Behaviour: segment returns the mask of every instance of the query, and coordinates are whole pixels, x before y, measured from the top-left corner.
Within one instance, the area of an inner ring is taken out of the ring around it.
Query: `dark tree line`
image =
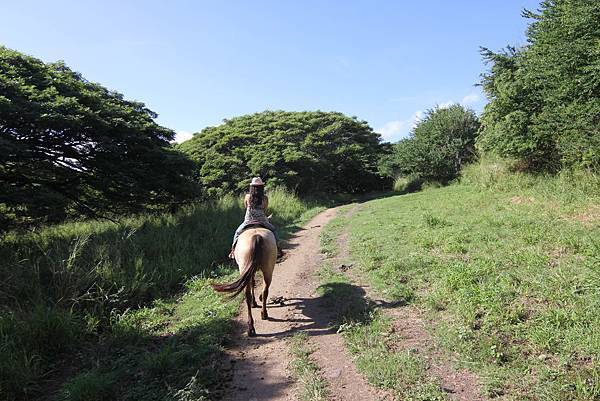
[[[181,203],[239,192],[253,175],[262,175],[272,185],[281,185],[295,190],[331,193],[340,192],[361,192],[382,188],[386,180],[377,173],[377,162],[385,147],[366,122],[337,113],[313,112],[265,112],[226,120],[221,126],[207,128],[177,149],[170,144],[175,132],[155,123],[156,115],[142,103],[123,99],[123,95],[88,81],[62,63],[48,63],[0,46],[0,230],[61,222],[73,218],[115,217],[126,214],[170,209]]]
[[[39,60],[0,46],[0,222],[4,229],[16,226],[58,222],[71,217],[91,217],[116,215],[163,207],[168,204],[190,198],[196,190],[192,179],[193,163],[181,154],[170,148],[169,142],[174,136],[174,132],[158,125],[153,120],[157,116],[142,103],[124,100],[121,94],[87,81],[62,63],[46,64]]]

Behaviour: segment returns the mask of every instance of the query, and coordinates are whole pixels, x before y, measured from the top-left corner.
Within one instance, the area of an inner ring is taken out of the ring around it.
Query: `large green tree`
[[[190,197],[194,191],[194,185],[190,177],[193,171],[193,163],[168,145],[174,136],[174,132],[153,122],[156,115],[142,103],[124,100],[123,95],[110,91],[98,84],[89,82],[60,62],[50,64],[0,46],[0,212],[2,227],[43,222],[55,222],[76,216],[93,216],[135,212],[149,208],[163,207]]]
[[[385,147],[380,142],[380,135],[374,132],[366,122],[334,112],[300,112],[266,111],[261,113],[232,118],[215,127],[209,127],[194,135],[192,139],[181,144],[180,148],[199,164],[199,180],[212,196],[246,189],[250,176],[259,175],[268,180],[270,185],[281,185],[304,192],[348,192],[353,193],[382,188],[385,181],[377,172],[377,162]]]
[[[482,131],[477,144],[484,151],[521,160],[523,166],[536,171],[544,170],[554,171],[566,167],[575,167],[596,170],[600,169],[600,2],[595,0],[548,0],[542,2],[538,13],[525,11],[524,16],[533,19],[527,31],[528,45],[520,49],[510,48],[496,53],[484,48],[482,54],[491,65],[489,72],[484,75],[482,85],[490,101],[482,114]]]
[[[447,182],[457,177],[463,165],[473,160],[475,156],[475,139],[480,125],[474,111],[464,108],[457,103],[448,107],[441,108],[437,107],[427,111],[408,137],[394,144],[392,152],[381,160],[380,168],[383,173],[392,177],[405,176],[410,176],[417,180],[424,181],[431,180]]]

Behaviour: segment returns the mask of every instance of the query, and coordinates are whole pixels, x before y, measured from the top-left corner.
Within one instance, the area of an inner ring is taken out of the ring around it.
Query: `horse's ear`
[[[272,219],[273,214],[269,214],[271,215],[267,216],[267,219],[270,220]]]

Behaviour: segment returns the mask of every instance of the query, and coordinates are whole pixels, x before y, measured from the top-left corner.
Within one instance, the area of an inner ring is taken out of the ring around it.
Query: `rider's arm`
[[[246,194],[244,198],[244,208],[248,208],[249,201],[250,195],[248,194]]]
[[[268,198],[265,194],[263,202],[264,208],[265,214],[268,208]]]

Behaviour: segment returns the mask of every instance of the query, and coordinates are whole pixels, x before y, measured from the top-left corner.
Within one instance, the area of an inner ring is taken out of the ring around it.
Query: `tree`
[[[463,108],[459,103],[446,108],[437,107],[427,111],[423,119],[417,123],[410,136],[396,143],[391,154],[383,158],[380,165],[380,170],[389,176],[395,177],[402,176],[409,176],[422,181],[434,180],[446,183],[457,177],[463,165],[474,159],[475,155],[475,139],[480,125],[474,111]]]
[[[142,103],[124,100],[123,95],[86,80],[61,62],[49,64],[4,47],[0,47],[0,213],[4,228],[11,225],[61,221],[69,217],[127,213],[159,207],[188,198],[194,194],[195,185],[190,178],[194,164],[168,145],[174,136],[174,132],[155,123],[156,115]]]
[[[510,48],[497,54],[487,49],[482,50],[483,57],[491,66],[489,72],[483,75],[482,85],[490,101],[484,110],[482,117],[482,130],[477,144],[481,150],[520,160],[531,171],[555,171],[572,167],[596,170],[600,168],[600,2],[587,0],[548,0],[542,2],[539,13],[525,11],[524,16],[533,20],[527,31],[528,45],[520,49]]]
[[[300,112],[267,111],[233,118],[216,127],[209,127],[194,135],[192,139],[181,144],[179,148],[197,162],[200,182],[211,196],[240,191],[247,188],[249,177],[259,175],[268,180],[270,185],[281,185],[304,192],[322,192],[329,193],[346,192],[353,193],[382,188],[386,181],[377,172],[377,161],[385,148],[380,142],[380,135],[373,132],[366,122],[334,112]]]

